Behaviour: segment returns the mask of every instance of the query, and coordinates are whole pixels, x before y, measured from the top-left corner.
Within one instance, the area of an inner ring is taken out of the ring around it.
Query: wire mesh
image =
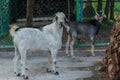
[[[32,7],[33,7],[33,26],[42,26],[47,24],[50,23],[53,16],[56,12],[64,12],[67,17],[70,21],[75,21],[76,19],[76,0],[34,0]],[[0,3],[0,45],[7,45],[12,44],[12,40],[10,35],[8,33],[9,29],[8,25],[12,23],[17,23],[21,26],[25,26],[26,16],[27,0],[1,0]],[[90,0],[93,2],[88,2],[84,1],[83,8],[83,21],[86,22],[92,19],[96,13],[98,4],[97,0]],[[97,42],[108,42],[109,40],[109,33],[111,28],[110,27],[106,27],[104,29],[104,26],[107,26],[110,24],[112,23],[107,23],[108,25],[105,24],[103,24],[103,28],[102,29],[98,35],[97,40]],[[120,2],[115,2],[115,6],[114,10],[115,16],[116,18],[116,14],[120,11],[119,6],[120,6]],[[81,38],[81,43],[91,42],[87,39],[83,38],[83,41]],[[104,12],[105,5],[106,1],[101,2],[103,3],[102,11]],[[92,5],[92,11],[89,6],[88,9],[85,9],[86,5]],[[65,44],[66,40],[66,34],[64,34],[65,37],[63,41]],[[102,36],[102,37],[100,40],[99,38]]]
[[[57,12],[64,12],[68,18],[68,16],[70,16],[69,10],[70,11],[68,8],[73,9],[73,8],[75,4],[75,1],[71,0],[70,1],[68,0],[34,0],[33,7],[33,17],[35,18],[48,17],[52,17],[54,13],[55,14]],[[20,0],[12,0],[10,7],[12,8],[10,8],[11,16],[11,22],[13,22],[17,21],[17,19],[27,18],[26,17],[26,7],[27,3],[26,5],[27,1],[26,3],[27,0],[22,1]],[[72,3],[72,4],[69,3],[73,2]],[[74,5],[73,4],[74,1]],[[73,13],[73,10],[72,11]]]
[[[9,33],[9,27],[8,25],[12,23],[17,23],[21,25],[19,26],[25,26],[26,16],[27,0],[1,0],[0,3],[0,37],[1,37],[0,41],[0,45],[9,45],[13,44],[12,41],[11,36],[7,33]],[[44,24],[44,20],[51,20],[53,16],[56,12],[64,12],[68,18],[69,16],[70,18],[70,13],[69,11],[73,9],[74,9],[75,1],[71,0],[60,0],[62,1],[58,0],[34,0],[34,2],[32,6],[33,6],[33,20],[36,26],[37,23],[39,27],[40,26],[48,23],[49,22],[45,23]],[[74,5],[69,3],[73,3],[74,1]]]
[[[8,15],[9,11],[9,6],[8,8],[9,4],[8,6],[9,0],[3,0],[5,1],[0,1],[0,38],[3,38],[8,32],[8,27],[9,19]]]

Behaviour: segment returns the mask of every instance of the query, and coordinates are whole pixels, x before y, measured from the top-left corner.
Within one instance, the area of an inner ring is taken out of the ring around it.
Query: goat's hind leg
[[[95,47],[95,36],[91,36],[91,42],[92,40],[91,47],[91,52],[94,57],[95,55],[94,49]]]
[[[74,50],[73,46],[74,48],[75,38],[73,37],[70,42],[70,52],[73,59],[75,58],[74,54]]]
[[[26,66],[26,56],[27,52],[26,48],[22,47],[19,46],[19,49],[21,57],[21,74],[24,79],[28,79],[28,76],[26,74],[26,68],[25,70]]]
[[[66,55],[69,56],[69,52],[70,40],[71,39],[69,34],[68,37],[66,45]]]
[[[51,71],[51,62],[52,64],[51,56],[51,52],[49,52],[48,55],[48,66],[46,70],[49,74]]]
[[[16,76],[20,76],[20,73],[18,73],[18,69],[19,61],[18,61],[20,57],[19,51],[17,47],[15,45],[15,53],[13,61],[14,65],[14,74],[15,72]]]

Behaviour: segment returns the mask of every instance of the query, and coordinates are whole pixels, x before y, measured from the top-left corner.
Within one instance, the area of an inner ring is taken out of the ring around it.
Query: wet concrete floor
[[[107,77],[106,73],[101,73],[98,71],[100,67],[100,61],[102,60],[104,53],[104,51],[96,51],[96,56],[91,56],[91,54],[87,51],[75,51],[76,58],[74,59],[70,58],[72,57],[68,57],[65,55],[65,51],[60,51],[58,52],[57,65],[57,70],[58,70],[60,74],[58,76],[48,73],[46,73],[46,68],[48,59],[47,58],[47,54],[49,53],[45,52],[33,53],[28,53],[27,60],[27,66],[28,70],[26,71],[29,77],[29,80],[109,80],[108,75]],[[22,77],[16,77],[13,72],[13,65],[12,61],[14,54],[14,52],[0,52],[0,80],[23,80]]]

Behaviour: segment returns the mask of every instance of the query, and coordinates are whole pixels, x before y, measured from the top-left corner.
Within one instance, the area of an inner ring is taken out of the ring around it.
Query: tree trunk
[[[26,13],[26,26],[28,27],[32,27],[33,25],[33,1],[35,0],[27,0],[27,4]]]
[[[111,80],[120,80],[120,13],[118,16],[118,19],[115,24],[110,35],[110,42],[108,48],[107,48],[105,56],[102,61],[102,66],[101,71],[107,71]]]
[[[114,20],[114,6],[115,0],[111,0],[110,13],[110,20]]]
[[[88,0],[84,1],[86,2],[84,7],[85,7],[83,11],[83,13],[84,15],[82,16],[87,17],[94,17],[95,15],[95,11],[92,5],[92,0]]]
[[[98,5],[97,12],[102,11],[102,0],[98,0]]]
[[[106,4],[104,14],[105,12],[106,18],[108,21],[110,9],[110,0],[106,0]]]

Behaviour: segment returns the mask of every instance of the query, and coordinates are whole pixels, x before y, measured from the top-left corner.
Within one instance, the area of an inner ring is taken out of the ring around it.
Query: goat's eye
[[[55,19],[58,20],[58,17],[56,15]]]

